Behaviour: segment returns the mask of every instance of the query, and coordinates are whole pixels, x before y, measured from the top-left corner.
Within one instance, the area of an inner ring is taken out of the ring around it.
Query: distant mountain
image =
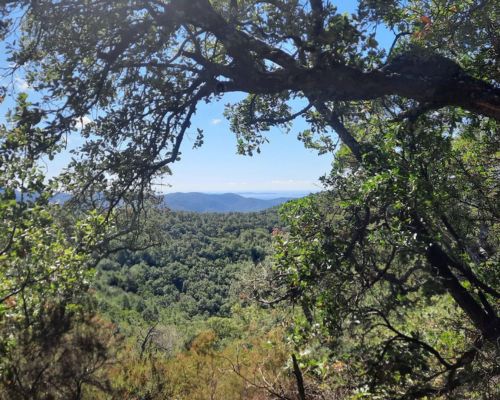
[[[71,199],[71,195],[66,193],[56,193],[50,200],[50,202],[55,203],[62,204]]]
[[[210,194],[194,192],[188,193],[182,193],[178,192],[164,195],[164,204],[171,209],[175,211],[213,212],[252,212],[264,210],[281,204],[292,199],[292,198],[283,197],[271,199],[260,199],[244,197],[233,193],[219,194]]]
[[[163,204],[174,211],[209,212],[255,212],[264,210],[284,203],[298,197],[259,198],[245,197],[234,193],[216,194],[211,194],[195,192],[184,193],[178,192],[163,195]],[[62,204],[71,199],[71,195],[64,193],[56,193],[49,201],[52,203]],[[28,195],[24,194],[24,200],[33,201],[39,196],[36,192]],[[15,195],[17,200],[21,200],[21,194],[16,191]]]
[[[15,191],[15,197],[17,201],[21,201],[22,198],[24,202],[25,201],[32,201],[32,202],[39,198],[40,194],[38,193],[25,193],[22,197],[21,192],[17,191]],[[66,193],[57,193],[49,199],[49,202],[52,203],[62,204],[71,199],[71,195]],[[0,193],[4,190],[0,189]]]
[[[293,199],[305,197],[312,193],[317,192],[317,190],[311,190],[307,191],[287,191],[265,192],[233,192],[236,194],[240,195],[244,197],[267,200],[271,199],[280,198],[289,198]]]

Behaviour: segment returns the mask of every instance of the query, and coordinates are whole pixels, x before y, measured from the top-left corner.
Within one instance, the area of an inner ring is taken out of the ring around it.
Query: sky
[[[224,192],[245,193],[249,192],[296,193],[306,193],[319,191],[322,187],[318,178],[330,172],[333,154],[318,155],[315,151],[305,148],[297,138],[297,134],[308,126],[304,121],[297,121],[288,135],[277,129],[272,129],[268,134],[269,143],[262,146],[260,154],[256,154],[252,157],[237,155],[236,150],[236,136],[230,131],[228,121],[223,117],[224,105],[242,97],[237,94],[228,94],[219,103],[200,104],[192,124],[192,133],[187,135],[181,147],[181,160],[170,166],[173,174],[157,180],[157,191],[162,192],[207,192],[215,193]],[[9,87],[12,93],[23,91],[27,91],[31,98],[36,98],[37,94],[28,87],[21,73],[0,83]],[[68,152],[64,152],[53,161],[45,164],[47,175],[54,176],[62,170],[69,160]],[[197,149],[192,149],[197,127],[204,129],[204,145]],[[381,29],[377,37],[383,46],[391,46],[393,34]],[[339,12],[353,12],[357,1],[336,1],[339,5]],[[68,147],[75,147],[81,144],[81,140],[76,133],[69,138]],[[0,44],[0,68],[8,66],[3,46]],[[0,117],[5,115],[12,102],[7,99],[0,107]]]
[[[295,123],[293,129],[287,134],[277,129],[272,129],[268,134],[269,143],[262,145],[260,154],[255,154],[251,157],[236,154],[236,138],[229,128],[229,123],[223,116],[223,104],[236,95],[230,95],[222,102],[204,106],[193,120],[193,127],[203,127],[205,136],[203,147],[192,150],[194,135],[183,142],[181,161],[172,166],[172,176],[164,178],[164,182],[173,185],[167,191],[239,192],[278,191],[317,191],[321,189],[318,178],[330,170],[333,154],[318,156],[317,152],[305,148],[297,138],[297,133],[308,126],[302,122]]]

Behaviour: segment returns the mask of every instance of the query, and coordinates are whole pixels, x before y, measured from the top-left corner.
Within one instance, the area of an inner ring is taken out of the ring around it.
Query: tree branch
[[[325,119],[328,123],[336,132],[342,141],[351,151],[360,164],[362,161],[362,154],[363,154],[360,143],[358,142],[341,122],[339,116],[334,112],[328,109],[328,107],[323,103],[315,100],[314,105],[318,111]]]

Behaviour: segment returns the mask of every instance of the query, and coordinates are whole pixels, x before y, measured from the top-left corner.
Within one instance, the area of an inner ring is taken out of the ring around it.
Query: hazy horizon
[[[186,191],[179,191],[173,190],[160,193],[159,195],[164,195],[180,193],[184,194],[197,193],[213,195],[234,194],[247,198],[250,198],[266,200],[272,199],[289,197],[292,198],[298,198],[306,196],[312,193],[316,193],[321,190],[279,190],[271,191],[267,190],[241,191],[202,191],[198,190]]]

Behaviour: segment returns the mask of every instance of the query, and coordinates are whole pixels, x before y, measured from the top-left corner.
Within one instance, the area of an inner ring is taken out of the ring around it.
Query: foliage
[[[351,102],[364,101],[396,95],[420,103],[429,109],[438,109],[444,105],[459,106],[474,113],[498,119],[498,91],[496,87],[498,23],[495,18],[495,2],[474,0],[458,5],[445,1],[414,0],[407,2],[360,1],[358,11],[352,15],[340,14],[333,3],[322,1],[236,1],[180,0],[151,2],[142,0],[109,2],[70,0],[59,1],[2,1],[0,11],[7,16],[4,29],[20,25],[19,40],[11,44],[10,57],[16,68],[26,67],[28,81],[34,89],[45,95],[43,110],[49,117],[44,127],[44,135],[59,143],[78,128],[78,122],[85,118],[93,120],[83,130],[84,144],[76,151],[66,178],[74,183],[68,186],[85,198],[123,197],[126,192],[139,193],[148,189],[151,179],[170,172],[169,165],[181,158],[180,147],[186,133],[190,131],[192,118],[201,103],[221,100],[225,93],[242,92],[249,95],[239,103],[227,105],[227,115],[238,138],[238,152],[251,154],[267,141],[265,134],[273,125],[289,129],[293,120],[300,117],[310,120],[320,141],[328,141],[327,129],[334,128],[346,144],[353,142],[338,126],[336,114],[348,114]],[[397,40],[391,52],[377,42],[377,24],[394,31]],[[203,127],[198,127],[196,145],[203,143]]]
[[[40,110],[29,103],[25,94],[18,97],[18,106],[9,117],[10,127],[0,126],[0,377],[0,398],[11,399],[42,398],[50,393],[58,398],[80,398],[79,392],[84,383],[95,384],[93,374],[104,364],[106,351],[100,338],[89,336],[89,326],[93,324],[91,309],[87,292],[92,274],[90,252],[102,236],[102,217],[94,211],[71,217],[72,225],[68,225],[62,209],[58,204],[49,204],[48,199],[55,194],[56,182],[46,180],[38,165],[41,157],[54,151],[54,145],[44,137],[43,131],[35,126],[41,118]],[[73,363],[78,357],[79,363]]]
[[[494,399],[498,367],[498,350],[496,341],[488,342],[488,335],[496,330],[499,282],[498,229],[498,129],[495,122],[480,119],[472,121],[462,113],[443,112],[421,117],[410,122],[399,122],[385,118],[383,110],[374,105],[367,119],[350,126],[355,135],[373,147],[360,164],[356,163],[350,152],[340,150],[332,172],[325,180],[328,192],[283,206],[282,211],[289,229],[275,237],[277,246],[277,273],[293,299],[303,307],[304,314],[292,333],[293,339],[303,347],[314,348],[314,344],[331,349],[330,358],[338,360],[354,373],[357,387],[366,388],[365,395],[398,398],[416,398],[453,392],[454,398],[470,398],[481,395]],[[445,270],[433,251],[441,247],[441,255],[453,271]],[[490,325],[481,326],[480,313],[484,313]]]
[[[220,316],[228,316],[235,301],[230,292],[231,286],[243,273],[254,265],[263,261],[270,250],[271,231],[278,223],[277,211],[273,210],[256,213],[230,213],[226,214],[174,212],[163,210],[155,214],[157,225],[156,235],[161,238],[161,244],[152,248],[140,251],[122,250],[103,260],[99,263],[96,287],[99,291],[100,307],[116,320],[144,321],[149,322],[165,319],[178,322],[195,317]]]
[[[281,343],[282,333],[278,331],[264,332],[261,327],[251,325],[246,327],[247,333],[243,340],[235,340],[223,348],[218,348],[219,338],[213,330],[202,331],[193,339],[188,350],[169,358],[162,352],[150,352],[140,355],[135,348],[126,348],[119,359],[119,363],[109,370],[109,379],[113,382],[115,395],[127,399],[137,398],[162,399],[169,397],[180,399],[216,399],[220,398],[243,399],[266,399],[274,391],[285,394],[293,392],[293,382],[286,370],[282,368],[288,358],[286,349]]]
[[[88,247],[80,247],[80,241],[124,247],[115,239],[141,222],[137,216],[156,176],[170,172],[169,165],[179,159],[181,144],[199,104],[220,100],[226,93],[243,92],[248,97],[227,107],[226,116],[237,136],[239,153],[254,154],[267,139],[266,134],[273,126],[290,130],[296,118],[305,118],[311,126],[299,135],[306,145],[323,153],[336,149],[334,130],[341,142],[332,174],[324,179],[329,193],[284,207],[288,230],[276,231],[277,263],[271,289],[280,290],[268,303],[289,298],[303,307],[290,333],[298,348],[305,347],[302,361],[319,382],[355,398],[495,397],[493,390],[498,382],[498,343],[500,337],[498,255],[498,129],[500,97],[498,77],[499,31],[496,1],[480,0],[453,2],[445,0],[361,1],[355,15],[338,14],[336,7],[328,1],[191,0],[151,1],[1,1],[0,37],[10,40],[9,28],[20,27],[9,51],[14,70],[24,66],[30,83],[43,97],[39,106],[31,107],[22,96],[13,118],[15,129],[2,129],[2,234],[2,318],[8,329],[9,307],[25,322],[54,299],[68,309],[79,303],[85,283],[81,276]],[[44,179],[35,168],[39,154],[55,155],[83,118],[94,117],[81,133],[84,141],[60,181],[75,200],[74,216],[48,205]],[[138,287],[135,280],[147,275],[147,259],[144,264],[109,263],[104,276],[128,291],[149,291],[170,301],[183,295],[185,278],[192,278],[181,263],[173,267],[175,274],[155,288],[148,276]],[[228,281],[213,285],[226,263],[208,271],[202,285],[189,281],[191,288],[214,296],[180,300],[187,313],[227,314]],[[208,331],[197,340],[198,354],[210,366],[209,344],[217,336]],[[383,27],[393,31],[396,39],[389,49],[378,45],[376,30]],[[103,224],[116,224],[117,236],[100,237]],[[205,258],[214,253],[227,257],[214,240]],[[37,198],[14,200],[15,189],[25,196],[41,193]],[[131,297],[124,295],[122,307],[131,308]],[[196,146],[203,142],[203,130],[198,128]],[[58,282],[50,281],[54,265]],[[13,328],[14,335],[32,331]],[[335,373],[326,372],[330,362]],[[425,324],[425,315],[435,321]]]

